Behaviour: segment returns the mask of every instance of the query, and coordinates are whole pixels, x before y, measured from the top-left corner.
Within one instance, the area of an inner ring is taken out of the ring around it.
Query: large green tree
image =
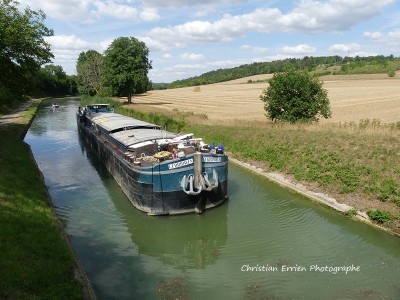
[[[328,118],[331,116],[330,105],[327,92],[322,86],[322,83],[317,77],[313,76],[306,71],[302,71],[296,70],[294,66],[287,64],[284,68],[282,72],[275,73],[272,79],[270,80],[268,89],[266,89],[260,97],[265,104],[264,107],[268,118],[274,121],[279,120],[293,123],[299,121],[316,121],[321,117]]]
[[[50,45],[45,41],[45,37],[52,36],[54,32],[44,25],[45,14],[41,11],[33,11],[28,7],[22,12],[18,10],[19,3],[13,0],[0,0],[0,102],[4,103],[7,100],[21,97],[26,93],[30,83],[35,74],[40,70],[40,66],[51,61],[54,56],[51,52]]]
[[[90,50],[86,52],[81,52],[78,58],[77,63],[77,77],[78,89],[80,94],[86,94],[92,96],[98,94],[101,89],[102,85],[103,63],[103,56],[95,50]]]
[[[144,42],[142,42],[132,37],[122,37],[115,39],[105,52],[104,63],[104,76],[103,76],[105,85],[110,88],[113,96],[126,96],[128,100],[128,103],[131,103],[132,95],[146,92],[150,87],[150,82],[148,78],[148,71],[152,68],[151,63],[148,58],[149,51]]]

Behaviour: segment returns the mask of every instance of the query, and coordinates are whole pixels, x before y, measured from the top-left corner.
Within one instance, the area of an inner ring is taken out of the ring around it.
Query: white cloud
[[[349,44],[336,44],[329,47],[328,50],[330,52],[337,55],[348,56],[353,57],[358,56],[362,57],[373,56],[377,55],[377,54],[373,52],[369,52],[366,47],[363,47],[357,43],[353,43]]]
[[[189,53],[185,53],[180,55],[180,58],[184,60],[196,61],[203,60],[205,59],[204,55],[200,54]]]
[[[302,44],[295,46],[291,47],[287,46],[278,51],[283,54],[290,55],[306,55],[313,54],[316,52],[316,48],[313,47],[306,44]]]
[[[172,48],[182,48],[186,46],[187,45],[179,41],[174,41],[170,43],[167,43],[147,36],[144,37],[139,37],[139,40],[143,41],[146,45],[149,48],[150,52],[165,52]]]
[[[52,46],[52,49],[72,50],[76,50],[85,49],[91,46],[90,45],[89,43],[83,40],[78,38],[74,35],[67,36],[63,35],[58,35],[60,36],[53,36],[47,37],[45,38],[48,43]]]
[[[47,16],[58,20],[69,21],[84,23],[93,23],[104,17],[112,17],[116,19],[135,21],[155,21],[160,19],[157,9],[154,7],[142,7],[138,2],[127,0],[67,0],[20,0],[22,7],[29,6],[35,10],[41,9],[45,12]]]
[[[94,47],[99,50],[96,50],[101,53],[102,53],[112,44],[113,40],[114,39],[105,39],[107,40],[103,40],[97,43],[97,46]]]
[[[84,23],[88,23],[88,20],[93,20],[95,17],[91,8],[91,1],[71,0],[67,1],[59,0],[18,0],[22,7],[30,6],[34,10],[38,10],[40,9],[46,13],[47,17],[51,17],[55,19],[73,21],[78,20]]]
[[[397,29],[388,33],[388,37],[391,38],[395,39],[400,40],[400,29]]]
[[[153,8],[145,8],[140,14],[140,18],[145,21],[149,22],[152,21],[156,21],[160,20],[160,15],[158,14],[158,10]]]
[[[398,43],[400,40],[400,29],[396,29],[387,33],[377,32],[364,32],[363,34],[364,36],[373,40],[380,41],[386,41],[388,42],[397,40]]]
[[[172,59],[173,57],[170,53],[166,53],[161,56],[165,59]]]
[[[96,8],[93,13],[99,16],[99,18],[102,16],[111,16],[117,19],[129,20],[133,20],[137,18],[139,14],[138,10],[134,7],[124,4],[118,4],[111,0],[106,0],[108,1],[93,1],[92,3],[94,8]]]
[[[261,18],[262,13],[259,11],[252,14],[237,16],[226,15],[221,19],[213,23],[208,21],[197,21],[187,22],[180,25],[165,27],[159,27],[152,29],[149,33],[150,36],[156,36],[161,40],[166,42],[173,41],[182,40],[190,42],[211,42],[230,41],[239,36],[243,35],[246,31],[251,29],[260,30],[262,29],[262,23],[257,22],[256,17]],[[267,10],[262,18],[268,20],[270,20],[276,16],[275,11],[273,10]]]
[[[144,42],[151,52],[162,52],[167,51],[169,47],[160,41],[149,37],[141,37],[140,40]]]
[[[347,55],[351,52],[358,52],[361,50],[361,46],[359,44],[355,43],[350,43],[352,44],[337,44],[333,45],[328,48],[328,51],[334,53],[338,53]]]
[[[191,1],[183,0],[167,0],[169,1],[163,0],[143,0],[143,5],[152,7],[165,8],[178,8],[185,7],[206,6],[214,6],[223,3],[227,2],[234,3],[242,3],[247,1],[245,0],[228,1],[222,0],[189,0]]]
[[[242,45],[240,48],[247,51],[247,50],[255,53],[265,53],[269,51],[269,49],[267,48],[262,47],[258,47],[247,45]]]
[[[334,30],[341,31],[348,30],[359,23],[367,20],[381,13],[384,8],[394,3],[394,0],[382,0],[378,1],[374,0],[334,0],[324,1],[304,0],[299,2],[299,5],[292,11],[286,15],[282,15],[281,23],[290,31],[311,32],[319,32],[325,30]]]
[[[51,50],[55,57],[52,63],[56,65],[62,65],[64,70],[68,74],[72,74],[76,73],[76,62],[78,58],[80,53],[92,49],[97,51],[102,54],[106,48],[111,44],[112,40],[106,40],[95,43],[90,43],[79,38],[74,35],[59,35],[45,38],[47,42],[51,45]]]
[[[233,67],[237,66],[254,62],[254,60],[248,59],[232,59],[228,60],[219,60],[213,61],[208,63],[209,66],[213,68],[226,68]]]
[[[366,37],[377,43],[381,46],[385,47],[386,50],[394,52],[398,52],[400,47],[400,30],[398,27],[397,29],[385,33],[381,32],[364,32],[364,37]]]
[[[228,14],[224,14],[222,18],[213,22],[196,20],[178,25],[165,27],[157,27],[149,31],[149,35],[157,38],[167,44],[174,43],[178,41],[206,43],[209,42],[226,42],[234,40],[236,38],[245,36],[247,32],[295,32],[299,33],[312,34],[325,31],[332,32],[348,30],[354,26],[379,14],[383,8],[393,3],[393,0],[333,0],[322,2],[311,0],[303,0],[291,11],[284,15],[278,8],[259,8],[249,13],[235,16]]]
[[[381,40],[384,36],[385,35],[379,32],[364,32],[363,34],[364,36],[373,40]]]
[[[177,70],[203,70],[207,68],[207,66],[202,64],[176,64],[178,65],[174,65],[174,69]]]

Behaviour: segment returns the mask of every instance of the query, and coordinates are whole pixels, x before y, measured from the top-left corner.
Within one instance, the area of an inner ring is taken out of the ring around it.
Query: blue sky
[[[29,6],[35,10],[41,9],[46,15],[45,25],[54,30],[54,36],[47,39],[55,56],[53,63],[61,66],[68,75],[76,74],[76,61],[79,53],[91,49],[103,53],[115,38],[124,36],[133,37],[145,42],[150,51],[149,57],[153,67],[148,76],[154,82],[169,82],[194,76],[216,69],[233,67],[254,62],[270,61],[292,57],[340,55],[345,56],[393,55],[400,56],[400,1],[390,0],[300,0],[296,1],[250,0],[119,0],[19,0],[21,7]]]

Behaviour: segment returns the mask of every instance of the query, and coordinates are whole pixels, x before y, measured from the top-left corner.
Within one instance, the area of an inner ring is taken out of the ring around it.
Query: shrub
[[[382,224],[386,223],[390,221],[394,218],[389,212],[382,211],[378,209],[374,211],[370,210],[367,213],[371,220],[373,220],[381,224]]]
[[[350,209],[345,212],[344,211],[345,216],[349,217],[350,218],[356,215],[357,214],[357,210],[355,208],[351,208],[353,209]]]
[[[394,69],[389,69],[387,72],[388,76],[391,77],[395,77],[396,73]]]

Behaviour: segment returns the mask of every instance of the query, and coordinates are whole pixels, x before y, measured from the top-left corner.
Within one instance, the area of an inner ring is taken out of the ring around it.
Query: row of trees
[[[149,50],[144,43],[132,37],[120,37],[113,41],[103,55],[94,50],[90,50],[85,52],[80,53],[77,63],[77,81],[78,89],[80,94],[107,96],[127,96],[128,103],[131,103],[132,95],[145,92],[151,88],[151,83],[147,76],[148,72],[152,67],[151,63],[148,59]]]
[[[363,57],[358,57],[324,56],[318,57],[306,56],[302,58],[291,58],[269,62],[260,62],[242,65],[234,68],[220,69],[208,72],[201,75],[181,80],[175,81],[169,84],[159,84],[155,87],[162,88],[174,88],[200,85],[216,83],[261,74],[271,74],[283,71],[285,65],[290,64],[298,70],[305,70],[312,71],[319,67],[323,67],[338,66],[343,68],[337,74],[345,74],[358,72],[365,73],[369,71],[371,73],[385,73],[392,69],[396,70],[400,69],[400,59],[396,58],[392,55],[388,56],[381,56]],[[363,70],[360,69],[362,66]]]
[[[41,68],[35,77],[29,95],[35,97],[55,96],[76,95],[78,94],[76,79],[76,75],[67,75],[61,66],[51,64],[47,64]]]

